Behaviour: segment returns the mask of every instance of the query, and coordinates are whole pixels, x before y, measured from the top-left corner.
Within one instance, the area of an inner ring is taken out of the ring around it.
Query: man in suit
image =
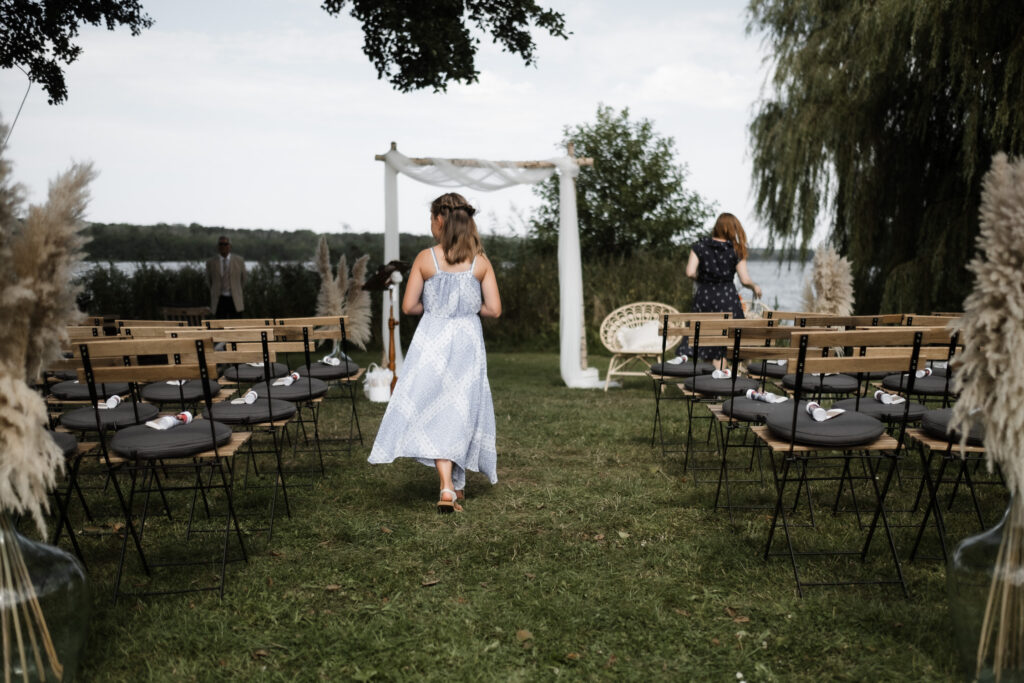
[[[246,274],[244,261],[240,256],[231,254],[231,243],[229,237],[221,235],[218,240],[219,256],[211,257],[206,263],[207,276],[211,297],[211,306],[216,318],[236,318],[244,310],[243,289],[246,278]]]

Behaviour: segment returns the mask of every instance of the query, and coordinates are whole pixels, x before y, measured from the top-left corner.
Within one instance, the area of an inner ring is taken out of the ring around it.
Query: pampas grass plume
[[[321,237],[316,254],[316,262],[321,281],[317,302],[317,316],[347,316],[346,331],[347,339],[363,350],[371,337],[371,302],[369,293],[362,289],[366,280],[368,255],[361,256],[354,265],[350,276],[345,255],[340,255],[336,276],[332,275],[329,252],[326,237]]]
[[[840,256],[832,246],[823,244],[814,253],[812,271],[805,281],[802,299],[802,311],[833,315],[847,316],[852,314],[854,303],[853,278],[851,264],[845,257]]]
[[[42,397],[28,386],[25,379],[36,379],[47,363],[58,357],[67,338],[65,328],[81,319],[74,301],[78,290],[71,284],[73,267],[81,257],[83,217],[89,199],[88,184],[96,176],[91,164],[77,164],[51,182],[46,205],[31,206],[23,222],[18,220],[22,191],[10,181],[10,165],[0,158],[0,321],[0,441],[0,509],[32,515],[41,533],[45,534],[44,512],[48,509],[47,492],[55,486],[57,473],[64,467],[63,453],[44,429],[49,417]]]
[[[1024,359],[1021,343],[1024,338],[1024,160],[1010,161],[1004,153],[995,155],[991,168],[983,180],[979,232],[976,242],[979,251],[967,267],[976,276],[974,288],[964,301],[964,315],[954,324],[965,347],[957,359],[953,387],[962,393],[954,407],[952,425],[964,435],[979,417],[985,424],[985,445],[990,467],[999,465],[1011,493],[1020,494],[1024,485],[1024,411],[1020,411],[1020,399],[1024,394]]]

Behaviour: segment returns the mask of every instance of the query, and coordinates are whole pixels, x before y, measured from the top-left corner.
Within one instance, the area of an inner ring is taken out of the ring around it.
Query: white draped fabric
[[[582,270],[577,220],[575,180],[580,168],[572,157],[550,159],[552,166],[524,167],[507,162],[476,160],[461,163],[456,160],[429,158],[430,165],[416,163],[393,148],[382,157],[385,162],[385,264],[399,257],[397,202],[397,174],[401,173],[425,184],[449,188],[464,187],[481,191],[493,191],[521,184],[533,184],[543,181],[558,170],[560,189],[560,216],[558,250],[560,298],[560,367],[563,380],[571,388],[595,388],[601,385],[596,368],[583,367],[586,352],[583,318]],[[388,350],[388,296],[385,292],[383,303],[383,335],[386,358]],[[402,357],[400,338],[396,327],[396,371],[399,375]],[[400,299],[397,293],[392,304],[395,320],[399,319]]]

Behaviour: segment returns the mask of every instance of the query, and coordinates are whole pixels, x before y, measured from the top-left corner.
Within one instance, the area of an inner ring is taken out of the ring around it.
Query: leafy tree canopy
[[[527,65],[534,63],[535,44],[528,28],[534,24],[554,36],[566,38],[563,14],[539,7],[534,0],[445,0],[437,2],[418,0],[324,0],[321,7],[332,15],[338,15],[350,4],[349,13],[362,24],[364,35],[363,50],[377,69],[379,78],[385,78],[398,90],[404,92],[428,87],[443,92],[451,81],[469,83],[478,81],[474,57],[480,41],[471,34],[468,24],[474,24],[509,52],[520,55]]]
[[[30,80],[41,84],[51,105],[66,101],[67,91],[62,65],[74,63],[83,49],[73,42],[81,24],[104,25],[111,31],[121,24],[127,26],[135,36],[153,24],[137,0],[0,0],[0,68],[10,69],[18,65],[26,69]]]
[[[593,158],[593,167],[582,167],[576,181],[581,250],[586,257],[631,254],[636,251],[657,250],[666,253],[683,252],[696,231],[707,225],[716,207],[685,187],[688,171],[686,165],[676,163],[675,139],[658,135],[651,121],[646,119],[630,120],[628,107],[619,112],[599,104],[595,122],[563,128],[563,144],[573,143],[577,156]],[[559,214],[558,178],[554,177],[535,187],[535,193],[544,200],[531,221],[531,233],[545,249],[553,249],[557,246]]]
[[[852,261],[858,312],[959,310],[972,281],[964,266],[970,258],[977,229],[981,179],[995,152],[1024,153],[1024,4],[1016,0],[980,0],[968,3],[883,0],[868,3],[827,0],[751,0],[749,31],[762,33],[775,61],[771,88],[750,125],[757,212],[770,231],[771,245],[804,252],[819,221],[829,221],[833,244]]]
[[[557,37],[566,38],[563,14],[539,7],[534,0],[445,0],[437,3],[418,0],[324,0],[321,7],[334,17],[350,6],[349,14],[362,23],[365,37],[363,50],[375,66],[380,78],[386,78],[397,89],[404,92],[427,87],[444,91],[450,81],[470,83],[478,79],[474,58],[480,41],[470,33],[469,23],[490,34],[506,51],[520,55],[527,64],[533,64],[535,45],[529,28],[534,25]],[[110,31],[124,24],[135,36],[153,23],[138,0],[0,0],[0,68],[23,67],[32,81],[41,84],[51,104],[59,104],[68,98],[63,66],[73,63],[83,51],[74,41],[82,24],[105,25]]]

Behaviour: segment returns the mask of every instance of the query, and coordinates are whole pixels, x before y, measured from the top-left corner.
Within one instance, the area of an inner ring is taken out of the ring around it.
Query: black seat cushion
[[[683,384],[686,389],[707,396],[743,396],[749,389],[758,389],[760,385],[757,381],[747,378],[735,378],[735,384],[732,378],[717,379],[709,375],[685,379]]]
[[[788,365],[780,365],[773,363],[768,363],[764,361],[750,361],[747,365],[748,372],[753,375],[764,376],[777,379],[786,376]]]
[[[50,393],[58,399],[71,401],[75,400],[79,401],[90,400],[88,384],[71,380],[57,383],[50,388]],[[122,395],[129,393],[129,384],[125,382],[109,382],[96,385],[97,397],[103,399],[115,394]]]
[[[927,377],[915,378],[913,389],[913,394],[930,395],[943,395],[946,391],[947,378],[934,374]],[[896,374],[890,374],[883,379],[882,383],[885,388],[894,391],[903,391],[907,383],[907,372]]]
[[[334,366],[321,362],[316,362],[312,363],[312,371],[308,370],[307,366],[303,365],[296,371],[302,376],[310,375],[314,378],[324,380],[335,380],[352,376],[356,374],[360,369],[359,365],[352,361],[345,362],[343,359],[339,365]]]
[[[247,364],[239,364],[230,366],[224,370],[223,376],[227,379],[240,382],[256,382],[265,379],[264,368],[261,366],[254,366]],[[271,378],[282,377],[288,375],[289,371],[286,365],[277,362],[271,364]]]
[[[702,361],[698,361],[695,368],[692,360],[686,361],[688,362],[675,364],[671,363],[655,363],[650,365],[650,370],[653,375],[662,375],[672,377],[688,377],[705,375],[709,375],[716,369],[714,365],[708,362]]]
[[[48,433],[55,443],[60,447],[65,458],[72,456],[77,452],[78,444],[77,440],[74,435],[64,432],[49,431]]]
[[[272,386],[268,388],[265,383],[254,387],[261,395],[265,395],[270,398],[295,402],[313,399],[325,395],[328,390],[328,386],[323,380],[306,377],[301,377],[290,385]]]
[[[804,373],[801,391],[817,393],[856,393],[859,388],[859,383],[856,377],[844,374],[822,375],[814,375],[810,373]],[[796,388],[796,373],[788,373],[783,378],[783,386],[791,390]]]
[[[253,404],[235,404],[228,401],[213,404],[212,411],[213,419],[226,424],[239,425],[260,424],[275,421],[290,419],[297,411],[295,404],[286,400],[258,398]],[[203,418],[210,419],[209,411],[203,410]]]
[[[110,445],[112,451],[123,457],[143,459],[171,458],[186,457],[213,449],[215,442],[218,447],[228,442],[231,437],[231,428],[221,423],[204,420],[195,420],[189,424],[181,425],[165,430],[158,430],[142,425],[131,426],[117,432],[111,440]],[[213,424],[214,434],[210,433]]]
[[[884,424],[879,420],[866,414],[849,411],[823,422],[816,422],[806,411],[807,402],[801,401],[797,407],[791,400],[780,405],[786,409],[778,409],[768,415],[766,423],[770,431],[777,437],[797,444],[835,449],[854,447],[872,442],[884,432]],[[792,433],[793,408],[797,409],[796,436]]]
[[[959,443],[961,436],[955,429],[952,433],[947,432],[952,415],[952,408],[928,410],[922,417],[922,428],[928,435],[938,439],[947,440],[955,443]],[[976,446],[984,446],[985,427],[982,423],[976,422],[971,428],[967,436],[967,443]]]
[[[153,419],[158,415],[159,410],[156,405],[145,403],[136,403],[134,408],[132,402],[125,402],[111,409],[104,409],[94,410],[91,406],[80,408],[66,412],[60,418],[60,424],[68,429],[79,431],[96,431],[96,416],[98,413],[101,427],[105,430],[118,429],[137,424]],[[136,407],[138,411],[138,419],[136,419]]]
[[[180,402],[183,398],[185,402],[193,402],[204,398],[202,381],[197,379],[186,381],[183,385],[179,386],[165,382],[153,382],[142,387],[141,394],[143,400],[160,403]],[[209,380],[211,396],[218,394],[221,389],[220,384],[213,380]]]
[[[49,375],[59,380],[76,380],[78,376],[77,371],[73,370],[57,370],[53,371],[49,371]]]
[[[721,406],[723,413],[742,421],[757,422],[764,422],[769,414],[782,406],[788,405],[789,401],[778,403],[769,403],[738,396],[727,400]]]
[[[902,421],[904,412],[908,407],[906,403],[896,404],[884,404],[871,397],[862,397],[857,411],[882,420],[895,421]],[[908,422],[917,422],[927,410],[926,406],[915,402],[909,402]],[[857,400],[855,397],[834,402],[833,407],[848,410],[855,410]]]

